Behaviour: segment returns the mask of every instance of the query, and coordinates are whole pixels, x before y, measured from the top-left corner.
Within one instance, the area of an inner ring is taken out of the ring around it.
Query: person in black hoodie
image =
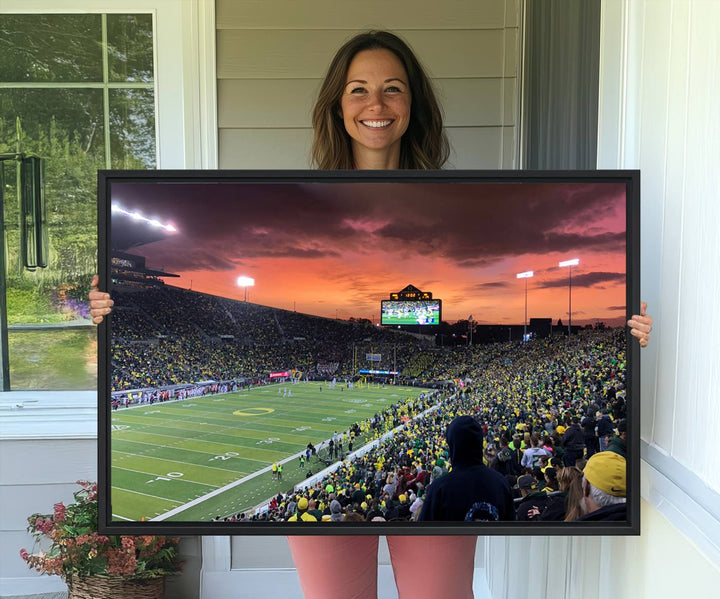
[[[586,450],[586,455],[587,459],[599,451],[599,444],[595,429],[596,429],[597,422],[594,416],[594,413],[589,413],[581,418],[581,424],[584,434]]]
[[[471,416],[459,416],[450,423],[446,432],[446,439],[449,447],[452,470],[436,479],[429,485],[426,491],[424,503],[418,521],[514,520],[513,500],[509,485],[505,477],[483,464],[482,428]]]
[[[565,466],[570,467],[575,466],[576,460],[582,458],[584,454],[585,444],[585,439],[584,434],[580,426],[580,418],[574,415],[571,420],[571,425],[565,432],[562,440],[562,444],[566,452],[565,457]]]

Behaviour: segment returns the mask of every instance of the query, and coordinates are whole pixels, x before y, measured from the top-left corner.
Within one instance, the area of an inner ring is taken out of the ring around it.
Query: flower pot
[[[118,576],[90,576],[85,578],[76,578],[68,583],[68,599],[164,599],[165,577],[146,579],[135,579]]]

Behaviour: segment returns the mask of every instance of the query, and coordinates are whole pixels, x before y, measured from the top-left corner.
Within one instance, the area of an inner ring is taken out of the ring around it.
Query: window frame
[[[73,0],[26,0],[21,5],[5,6],[5,2],[0,3],[0,14],[118,14],[141,13],[153,15],[154,46],[154,73],[156,116],[157,167],[162,169],[217,168],[217,129],[215,51],[215,18],[214,3],[209,0],[149,0],[145,2],[130,2],[103,0],[86,1],[86,7],[79,8]],[[176,75],[180,61],[180,77]]]
[[[147,0],[143,1],[101,0],[86,1],[79,8],[77,0],[27,0],[20,4],[0,0],[0,14],[139,14],[153,14],[154,81],[157,169],[217,168],[217,126],[215,48],[215,8],[213,0]],[[95,390],[70,392],[64,391],[18,391],[0,392],[1,439],[97,438],[97,394]],[[53,422],[52,426],[38,428],[38,420]],[[62,411],[62,426],[57,426],[57,414]],[[29,407],[36,415],[28,419]]]

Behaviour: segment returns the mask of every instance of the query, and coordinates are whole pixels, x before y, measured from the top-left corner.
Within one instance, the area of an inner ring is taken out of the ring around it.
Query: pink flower
[[[108,561],[108,573],[112,575],[117,575],[124,576],[133,574],[137,566],[137,561],[134,553],[123,549],[110,548],[107,553]]]
[[[66,506],[61,502],[54,505],[54,520],[57,522],[63,521],[65,519],[66,511]]]
[[[158,547],[162,545],[161,541],[162,537],[156,537],[149,535],[143,535],[136,538],[136,543],[140,543],[146,547],[150,547],[154,542],[158,543]]]
[[[122,536],[121,539],[121,543],[123,548],[128,549],[134,549],[135,547],[135,541],[132,537],[126,536]]]
[[[90,529],[97,515],[97,484],[86,481],[77,481],[82,488],[74,493],[75,502],[68,506],[61,502],[54,505],[51,515],[35,514],[28,517],[28,530],[37,541],[51,541],[50,549],[32,554],[25,549],[20,550],[19,554],[29,567],[43,574],[58,574],[64,577],[75,576],[85,576],[101,570],[105,573],[131,577],[138,568],[138,554],[143,562],[141,570],[144,574],[162,573],[181,569],[174,549],[158,551],[168,542],[167,538],[149,535],[141,536],[126,536],[108,537]],[[157,562],[148,565],[145,560],[157,558]],[[78,530],[89,533],[77,534]]]
[[[54,558],[50,558],[46,559],[43,565],[44,571],[48,574],[58,574],[58,575],[63,573],[63,568],[62,559],[58,557]]]
[[[43,534],[47,534],[51,531],[53,527],[53,523],[51,520],[47,520],[40,518],[38,518],[35,523],[35,528]]]

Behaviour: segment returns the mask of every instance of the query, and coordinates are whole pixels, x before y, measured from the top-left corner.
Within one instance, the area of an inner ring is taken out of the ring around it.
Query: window
[[[9,378],[11,389],[92,389],[96,387],[96,332],[88,316],[86,299],[92,274],[96,271],[96,170],[103,168],[155,168],[157,152],[155,113],[154,37],[153,14],[5,14],[0,20],[0,149],[2,176],[8,352]],[[20,155],[40,156],[44,161],[45,215],[49,246],[47,268],[26,269],[20,250],[20,220],[16,157]]]

